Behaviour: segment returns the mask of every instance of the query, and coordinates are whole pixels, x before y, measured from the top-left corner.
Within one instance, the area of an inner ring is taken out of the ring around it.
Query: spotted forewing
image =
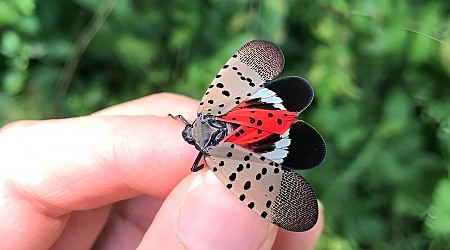
[[[252,41],[241,47],[228,61],[219,72],[208,88],[200,103],[197,113],[207,115],[212,115],[219,116],[225,114],[263,87],[266,82],[272,79],[281,72],[284,66],[284,56],[278,47],[272,43],[265,41]]]

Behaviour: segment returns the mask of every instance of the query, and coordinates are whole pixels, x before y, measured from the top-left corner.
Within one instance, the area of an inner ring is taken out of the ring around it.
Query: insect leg
[[[200,170],[204,167],[204,164],[198,165],[199,161],[200,163],[201,158],[203,155],[202,151],[201,153],[200,151],[196,158],[191,168],[192,173],[193,172],[196,172]]]

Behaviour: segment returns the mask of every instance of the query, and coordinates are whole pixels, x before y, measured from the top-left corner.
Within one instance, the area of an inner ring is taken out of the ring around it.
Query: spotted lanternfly
[[[293,170],[310,169],[320,164],[325,157],[326,149],[324,140],[315,129],[303,121],[295,120],[298,114],[309,106],[313,98],[313,90],[307,81],[299,77],[287,77],[270,81],[281,72],[284,66],[284,56],[280,49],[269,41],[254,40],[244,45],[234,54],[218,73],[207,90],[200,103],[195,121],[191,124],[181,115],[176,115],[187,125],[182,133],[183,139],[200,151],[191,168],[193,172],[203,169],[203,165],[198,165],[203,155],[207,165],[225,185],[230,190],[248,207],[273,224],[290,231],[300,232],[309,230],[316,224],[318,217],[318,204],[314,191],[308,182]]]

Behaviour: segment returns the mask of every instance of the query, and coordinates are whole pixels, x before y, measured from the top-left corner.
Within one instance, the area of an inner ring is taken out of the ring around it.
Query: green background
[[[326,227],[317,249],[444,249],[450,246],[450,182],[449,178],[450,126],[450,2],[421,0],[338,1],[250,0],[160,1],[95,0],[53,1],[49,0],[0,0],[0,126],[14,120],[68,117],[84,115],[108,106],[157,92],[167,91],[179,93],[199,99],[219,69],[240,46],[252,39],[268,39],[279,45],[286,56],[286,66],[281,76],[298,75],[306,78],[315,89],[315,102],[300,116],[320,131],[328,145],[327,159],[319,168],[302,173],[312,184],[325,207]]]

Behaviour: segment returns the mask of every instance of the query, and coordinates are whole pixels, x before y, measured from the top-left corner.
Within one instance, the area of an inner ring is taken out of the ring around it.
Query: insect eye
[[[183,131],[182,132],[182,136],[184,140],[188,143],[192,145],[195,145],[195,140],[192,136],[192,125],[187,125]]]
[[[195,145],[195,140],[193,138],[185,137],[184,138],[187,143],[188,143],[192,145]]]

